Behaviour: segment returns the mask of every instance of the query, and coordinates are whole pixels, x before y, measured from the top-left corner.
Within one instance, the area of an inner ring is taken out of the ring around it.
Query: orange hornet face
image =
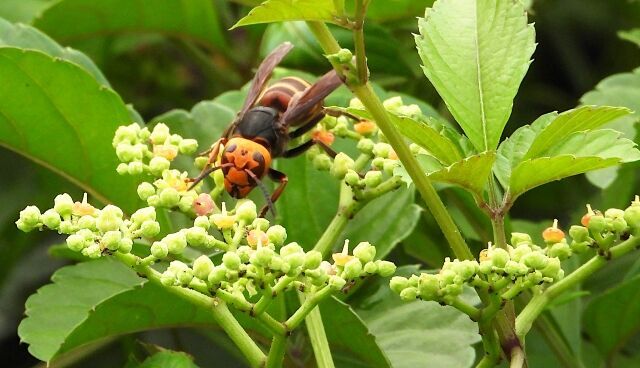
[[[256,142],[240,137],[234,137],[229,140],[222,155],[221,165],[224,176],[224,182],[226,191],[234,198],[245,198],[257,184],[257,183],[247,171],[251,171],[259,180],[265,175],[269,168],[271,163],[271,156],[268,150],[262,145]]]

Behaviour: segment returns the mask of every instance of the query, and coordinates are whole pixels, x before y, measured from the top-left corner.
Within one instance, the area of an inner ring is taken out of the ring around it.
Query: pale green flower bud
[[[505,250],[501,248],[493,248],[490,253],[490,255],[491,261],[493,266],[499,268],[504,268],[506,264],[510,259],[509,253]]]
[[[62,234],[70,234],[74,233],[77,229],[76,225],[72,224],[74,223],[70,221],[62,221],[60,224],[59,228],[59,232]]]
[[[561,268],[561,261],[557,258],[550,258],[547,267],[541,270],[543,277],[548,277],[556,281],[562,278],[564,274],[563,270]]]
[[[283,227],[279,225],[274,225],[269,228],[266,232],[266,234],[270,242],[277,246],[278,246],[282,245],[285,241],[287,237],[286,229]]]
[[[517,262],[521,260],[523,256],[531,252],[532,250],[528,245],[524,243],[520,243],[520,245],[516,247],[512,250],[510,255],[513,260]]]
[[[400,293],[401,291],[409,286],[409,281],[407,278],[399,276],[395,276],[391,278],[390,283],[390,289],[396,293]]]
[[[395,169],[401,166],[401,165],[400,161],[393,159],[385,159],[383,162],[383,169],[382,171],[386,174],[393,177]]]
[[[180,153],[187,155],[190,155],[196,152],[198,148],[198,142],[194,139],[184,139],[180,141],[179,145],[179,149]]]
[[[388,158],[390,153],[392,149],[390,145],[386,143],[376,143],[375,145],[374,143],[373,151],[372,151],[375,156],[383,158]]]
[[[382,277],[388,277],[394,274],[396,270],[396,267],[394,263],[387,261],[381,260],[379,260],[375,262],[377,266],[378,270],[378,274]]]
[[[156,207],[160,207],[161,203],[160,198],[158,195],[153,195],[147,198],[147,203],[149,206]]]
[[[607,218],[614,219],[619,218],[623,218],[625,213],[623,210],[615,208],[610,208],[605,211],[604,216]]]
[[[346,284],[346,280],[341,277],[334,275],[333,275],[329,277],[329,286],[335,290],[339,290],[343,288]]]
[[[563,241],[554,244],[548,247],[547,254],[549,257],[558,258],[561,260],[564,260],[571,256],[572,252],[570,247],[564,239]]]
[[[264,267],[269,265],[274,255],[274,251],[271,248],[262,246],[258,248],[252,257],[254,258],[251,263],[257,266]]]
[[[193,264],[193,274],[198,278],[202,280],[208,280],[209,275],[213,271],[214,265],[210,258],[204,255],[202,255],[195,260]]]
[[[177,190],[171,187],[167,187],[159,191],[160,203],[161,206],[171,208],[177,206],[180,200],[180,196]],[[191,207],[192,202],[188,202],[188,207]]]
[[[357,172],[353,171],[354,170],[349,170],[345,176],[344,179],[346,184],[352,186],[352,187],[359,186],[360,184],[360,177]]]
[[[307,252],[304,257],[304,268],[307,269],[314,269],[319,267],[322,261],[322,254],[319,252],[314,250],[310,250],[312,251]]]
[[[626,222],[622,217],[618,217],[611,220],[611,226],[613,231],[617,233],[622,233],[626,231],[628,227]]]
[[[192,211],[196,212],[196,216],[201,214],[203,215],[206,213],[197,213],[196,211],[200,210],[201,208],[194,205],[197,201],[198,197],[195,192],[188,192],[183,194],[178,203],[178,207],[180,211],[186,213]],[[210,209],[213,210],[213,207]],[[210,203],[213,204],[213,202]]]
[[[266,232],[269,227],[269,222],[267,219],[261,218],[257,218],[253,221],[252,226],[253,228],[261,231]]]
[[[374,147],[375,143],[370,139],[366,138],[363,138],[358,141],[357,145],[357,149],[366,154],[372,154],[373,152]]]
[[[168,170],[170,166],[170,161],[167,159],[163,157],[159,156],[155,156],[150,160],[149,165],[149,170],[150,170],[152,174],[157,176],[161,175],[163,171]]]
[[[382,181],[382,179],[383,175],[381,171],[368,171],[365,175],[364,180],[364,184],[368,187],[374,188],[378,186]]]
[[[161,242],[157,241],[151,245],[150,249],[151,253],[155,258],[160,259],[164,259],[168,254],[168,249],[167,245]]]
[[[624,211],[624,218],[628,225],[632,228],[632,232],[633,232],[635,237],[640,227],[640,203],[635,202]]]
[[[577,242],[583,242],[589,240],[589,232],[587,228],[582,226],[574,225],[570,227],[569,233],[572,239]]]
[[[544,269],[548,263],[548,259],[545,255],[540,252],[532,252],[522,257],[522,262],[527,266],[534,269],[539,270]],[[552,247],[556,245],[561,243],[555,243]]]
[[[280,256],[285,257],[292,254],[303,253],[304,253],[303,248],[297,243],[295,241],[284,246],[280,249]]]
[[[411,301],[416,299],[418,292],[417,288],[413,287],[407,287],[401,291],[399,295],[402,300],[405,301]]]
[[[125,141],[129,143],[133,143],[137,141],[137,135],[136,131],[133,127],[129,126],[120,126],[116,131],[113,140],[112,144],[115,148],[121,142]]]
[[[240,257],[240,263],[244,263],[248,262],[250,258],[253,253],[253,249],[249,246],[241,246],[236,250],[236,254]]]
[[[122,240],[122,236],[121,232],[117,231],[107,231],[102,237],[101,241],[104,245],[106,247],[109,249],[114,251],[119,249],[121,240]]]
[[[68,248],[72,250],[72,251],[79,252],[83,250],[89,244],[83,236],[77,234],[73,234],[68,237],[67,237],[66,241]]]
[[[240,266],[241,262],[240,256],[237,253],[233,252],[228,252],[223,255],[223,256],[222,260],[224,265],[227,269],[234,270],[238,270]]]
[[[168,126],[162,123],[158,123],[153,129],[151,133],[150,138],[153,144],[156,145],[165,143],[165,141],[169,138],[170,134],[170,132]]]
[[[418,288],[421,298],[427,300],[434,300],[438,299],[439,287],[439,281],[437,275],[422,273],[419,278]]]
[[[340,152],[336,156],[330,171],[333,176],[339,179],[343,179],[349,170],[353,170],[355,164],[354,160],[344,153]]]
[[[226,274],[227,272],[225,268],[221,266],[215,266],[211,271],[208,276],[207,280],[209,284],[216,285],[226,279]]]
[[[257,216],[257,211],[256,204],[249,200],[243,200],[236,208],[236,214],[239,220],[243,220],[247,223],[251,223]]]
[[[344,265],[344,269],[341,276],[345,279],[355,279],[362,275],[362,264],[360,260],[356,258],[353,258]]]
[[[289,271],[289,265],[284,263],[284,261],[281,257],[277,256],[274,255],[271,259],[269,263],[269,268],[275,271],[281,271],[285,273]]]
[[[179,283],[186,286],[187,285],[191,282],[194,276],[193,270],[189,269],[191,268],[186,268],[176,273],[176,277]]]
[[[317,170],[322,171],[326,171],[330,170],[332,166],[331,165],[332,163],[330,157],[325,154],[317,154],[313,159],[313,167]]]
[[[128,165],[125,163],[120,163],[116,168],[116,172],[120,175],[126,175],[129,173],[128,169]]]
[[[96,218],[90,215],[85,215],[81,217],[80,218],[77,223],[78,227],[86,229],[95,230],[97,229],[96,224]]]
[[[459,276],[464,280],[469,280],[475,275],[478,270],[479,265],[476,261],[466,260],[461,261],[457,260],[454,260],[451,265],[451,269]]]
[[[74,202],[70,195],[66,193],[59,195],[55,197],[54,202],[54,209],[60,216],[65,217],[71,215]]]
[[[90,258],[94,259],[98,258],[102,255],[102,251],[99,246],[98,244],[92,243],[81,251],[82,254]]]
[[[137,193],[139,197],[141,200],[146,201],[148,198],[156,193],[154,186],[150,183],[146,182],[142,182],[137,188]]]
[[[40,224],[40,218],[41,214],[39,209],[35,206],[27,206],[24,210],[20,211],[20,219],[26,226],[34,228]]]
[[[518,276],[524,275],[528,272],[528,268],[525,265],[515,261],[508,261],[504,269],[507,274],[517,277]]]
[[[133,246],[133,242],[132,239],[128,238],[122,238],[122,239],[119,244],[118,251],[126,254],[131,252]]]
[[[521,243],[532,244],[532,239],[530,235],[525,233],[523,233],[513,232],[511,238],[511,244],[515,247],[519,245]]]
[[[423,113],[422,112],[418,105],[414,104],[404,106],[400,106],[397,111],[398,114],[407,116],[414,117],[414,118],[419,116]]]
[[[127,143],[122,143],[117,145],[116,150],[116,154],[119,160],[123,162],[124,163],[132,161],[135,159],[135,153],[133,148],[131,144]]]
[[[207,157],[199,156],[194,159],[194,165],[197,169],[201,170],[208,164],[209,158]]]
[[[107,215],[101,213],[98,217],[95,222],[96,226],[99,231],[104,232],[118,230],[121,224],[122,224],[122,220],[116,217]]]
[[[143,222],[141,228],[140,226],[140,231],[142,236],[148,238],[152,238],[156,236],[160,233],[161,228],[159,223],[155,221],[150,220],[146,220],[148,221]]]
[[[589,219],[588,226],[587,226],[589,230],[595,233],[602,233],[606,228],[606,224],[607,226],[605,219],[602,215],[599,215],[595,214],[597,215],[592,215]]]
[[[196,246],[203,246],[206,242],[208,234],[206,230],[201,227],[193,227],[186,230],[186,238],[189,245]]]
[[[590,247],[592,243],[589,241],[585,241],[579,242],[574,240],[570,245],[571,251],[577,254],[578,254],[586,252]]]
[[[387,110],[394,111],[404,105],[404,104],[401,97],[399,96],[395,96],[384,100],[383,105]]]
[[[206,230],[208,230],[210,226],[209,218],[206,216],[198,216],[194,221],[194,226],[202,228]]]
[[[383,170],[384,168],[385,159],[380,157],[376,157],[372,160],[371,165],[372,170]]]
[[[353,250],[353,255],[358,258],[359,258],[362,263],[366,263],[374,260],[376,252],[376,248],[367,242],[360,242]]]
[[[135,162],[130,162],[127,166],[127,173],[130,175],[138,175],[142,174],[144,170],[144,166],[142,162],[134,161]]]
[[[46,211],[40,216],[40,219],[44,225],[50,229],[56,229],[59,227],[61,220],[60,216],[55,210],[51,209],[50,209]]]
[[[162,275],[160,280],[163,285],[166,286],[174,286],[176,281],[176,279],[175,274],[164,272]]]
[[[363,271],[367,274],[371,274],[369,275],[375,274],[378,272],[378,268],[377,263],[373,262],[368,262],[364,264]]]
[[[177,232],[179,233],[169,234],[161,241],[166,244],[170,253],[173,254],[181,254],[187,246],[186,235],[182,232]]]

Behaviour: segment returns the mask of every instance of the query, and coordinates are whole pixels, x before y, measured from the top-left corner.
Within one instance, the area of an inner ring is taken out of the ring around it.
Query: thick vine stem
[[[267,357],[266,364],[265,363],[266,368],[275,368],[282,367],[284,358],[287,338],[283,335],[277,334],[273,336],[271,346]]]
[[[321,314],[318,308],[314,308],[305,318],[305,322],[315,357],[318,368],[333,368],[335,367],[322,320]],[[302,298],[302,294],[300,294],[301,298]]]
[[[166,290],[188,301],[193,304],[208,309],[216,322],[227,334],[247,359],[252,367],[261,367],[267,357],[242,327],[231,313],[228,308],[225,302],[216,298],[209,297],[196,291],[181,287],[175,286],[164,286],[161,282],[161,273],[148,266],[139,264],[139,258],[129,254],[115,253],[115,257],[132,268],[140,274],[145,276],[149,281],[162,286]]]
[[[510,368],[522,368],[527,367],[526,358],[525,354],[522,348],[518,347],[511,349],[510,362]]]
[[[581,283],[595,272],[603,267],[609,259],[615,259],[634,250],[640,246],[640,237],[636,237],[632,237],[611,248],[608,255],[604,255],[598,254],[563,279],[548,288],[539,294],[535,295],[517,317],[515,326],[516,334],[522,339],[530,330],[534,321],[552,300],[566,291]]]

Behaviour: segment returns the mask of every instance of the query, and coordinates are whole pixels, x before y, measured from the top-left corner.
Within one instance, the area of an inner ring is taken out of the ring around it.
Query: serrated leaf
[[[599,106],[583,106],[567,111],[560,114],[547,126],[537,135],[523,159],[528,159],[547,155],[547,150],[560,143],[576,132],[592,130],[600,127],[620,117],[630,113],[629,109],[621,107]]]
[[[364,321],[354,311],[350,306],[333,297],[324,301],[319,305],[324,324],[325,330],[330,346],[334,362],[338,368],[350,368],[363,367],[382,368],[391,367],[387,357],[380,347],[376,338],[372,335]]]
[[[526,12],[521,3],[509,0],[439,0],[425,13],[425,17],[419,20],[419,33],[415,39],[423,65],[423,71],[445,102],[445,103],[478,152],[496,149],[505,125],[511,113],[513,101],[522,80],[528,69],[535,46],[535,32],[533,26],[527,23]]]
[[[577,157],[582,157],[595,156],[603,158],[619,158],[621,162],[632,162],[640,159],[640,152],[636,147],[636,143],[628,139],[620,138],[622,133],[609,129],[601,129],[574,133],[558,144],[549,149],[546,153],[551,156],[555,156],[567,154],[571,154]]]
[[[477,198],[482,198],[482,194],[489,178],[495,158],[495,152],[489,151],[466,158],[440,170],[428,174],[429,178],[435,181],[448,183],[460,186],[468,190]]]
[[[26,303],[26,317],[21,323],[18,330],[21,339],[29,344],[29,352],[37,358],[47,362],[63,351],[63,346],[72,332],[77,328],[85,323],[95,308],[111,298],[142,285],[145,281],[121,263],[111,260],[102,260],[61,268],[52,277],[53,283],[40,288],[37,293],[31,296]]]
[[[617,158],[583,157],[576,157],[573,155],[560,155],[562,156],[536,158],[523,161],[513,170],[510,180],[509,192],[513,200],[523,193],[537,186],[553,181],[594,170],[616,165],[621,161]]]
[[[583,322],[587,333],[593,343],[604,356],[611,356],[625,347],[626,343],[637,334],[640,327],[640,276],[636,276],[624,282],[594,298],[586,307],[584,314]]]
[[[158,33],[192,41],[208,47],[221,47],[226,45],[221,25],[212,2],[205,0],[154,0],[151,6],[146,0],[103,0],[99,1],[85,0],[61,0],[48,8],[39,16],[34,19],[33,25],[58,41],[66,44],[94,37],[135,32],[140,33]]]
[[[269,23],[285,21],[320,21],[332,23],[336,21],[337,12],[333,0],[267,0],[254,8],[244,17],[237,22],[231,29],[242,26],[263,23]]]
[[[389,279],[376,278],[378,279],[364,287],[350,300],[356,311],[360,315],[395,368],[432,367],[472,367],[475,356],[473,345],[480,340],[477,325],[465,315],[451,307],[444,307],[434,302],[415,301],[407,303],[401,301],[397,294],[391,292],[388,286]],[[419,272],[415,266],[405,266],[398,269],[397,274],[405,276]]]
[[[82,67],[88,72],[101,84],[110,87],[109,83],[102,73],[89,57],[79,51],[69,48],[64,48],[58,44],[52,39],[45,34],[30,26],[22,24],[13,24],[0,18],[0,47],[4,46],[8,46],[26,49],[32,49],[40,51],[53,57],[57,57],[74,63]]]
[[[530,125],[526,125],[519,128],[509,137],[502,142],[499,147],[497,153],[494,168],[494,172],[497,178],[503,187],[507,187],[512,168],[516,166],[522,159],[530,147],[535,138],[540,131],[551,123],[559,114],[552,112],[541,116]]]
[[[636,28],[632,29],[623,31],[619,31],[617,34],[619,38],[630,42],[634,43],[635,45],[640,47],[640,28]]]
[[[199,368],[193,361],[193,358],[187,354],[182,352],[172,351],[165,350],[157,353],[146,359],[139,365],[135,368],[155,368],[159,367],[166,368]]]
[[[3,86],[0,90],[0,145],[17,152],[55,172],[77,185],[103,203],[113,202],[128,212],[137,209],[136,178],[119,176],[115,171],[118,162],[111,143],[113,135],[118,126],[131,123],[130,114],[126,106],[115,92],[101,85],[81,67],[60,59],[55,59],[38,51],[5,47],[0,49],[0,73],[3,77]]]

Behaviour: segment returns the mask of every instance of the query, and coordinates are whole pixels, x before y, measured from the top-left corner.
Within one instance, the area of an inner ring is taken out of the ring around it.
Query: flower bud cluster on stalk
[[[511,300],[525,290],[531,290],[536,294],[565,276],[560,263],[575,254],[581,254],[593,249],[601,256],[607,257],[610,248],[632,236],[640,236],[640,198],[637,196],[630,206],[624,210],[612,208],[602,212],[593,209],[587,204],[587,213],[582,217],[581,225],[572,225],[569,230],[571,241],[567,241],[565,234],[558,226],[557,220],[541,233],[545,244],[536,245],[528,233],[512,233],[510,244],[504,249],[490,245],[480,253],[478,260],[450,260],[448,257],[438,273],[423,273],[406,278],[398,276],[391,278],[390,288],[406,301],[417,299],[427,300],[456,306],[465,285],[488,291],[497,295],[503,300]]]

